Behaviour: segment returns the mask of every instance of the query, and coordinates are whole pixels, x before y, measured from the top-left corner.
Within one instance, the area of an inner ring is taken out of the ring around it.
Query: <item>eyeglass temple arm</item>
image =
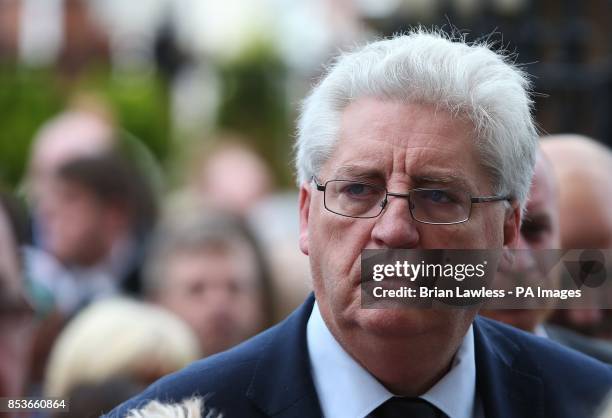
[[[325,191],[326,187],[325,185],[320,184],[315,176],[313,176],[315,175],[311,176],[311,182],[312,180],[315,184],[318,191]]]

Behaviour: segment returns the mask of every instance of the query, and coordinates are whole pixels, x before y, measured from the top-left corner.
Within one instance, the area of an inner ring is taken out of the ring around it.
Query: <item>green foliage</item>
[[[0,133],[0,182],[14,187],[23,176],[32,138],[45,121],[64,110],[75,96],[83,93],[97,97],[108,104],[122,128],[144,143],[159,161],[166,162],[168,155],[176,151],[171,149],[170,132],[170,116],[168,86],[154,71],[138,74],[114,73],[104,66],[89,70],[78,77],[69,78],[54,69],[29,70],[0,64],[0,119],[2,126]],[[237,132],[252,140],[252,145],[269,163],[281,186],[292,185],[290,110],[287,105],[286,85],[287,69],[274,50],[263,42],[255,45],[238,59],[217,65],[222,84],[222,97],[218,114],[217,129]]]
[[[292,144],[289,119],[289,110],[287,106],[286,83],[287,69],[273,49],[260,43],[236,60],[220,65],[219,70],[222,82],[222,100],[219,111],[218,128],[241,133],[253,141],[253,146],[269,163],[281,186],[286,186],[292,184],[291,148]]]
[[[98,72],[88,77],[75,88],[79,91],[92,92],[106,100],[111,106],[117,117],[120,126],[142,141],[153,153],[160,160],[164,160],[169,150],[169,134],[170,129],[168,95],[165,83],[153,73],[147,74],[130,75],[126,74],[113,76],[107,72]]]
[[[23,176],[31,142],[36,132],[45,121],[64,110],[72,97],[81,92],[93,93],[109,104],[121,126],[144,143],[158,159],[163,160],[168,152],[169,136],[169,117],[167,91],[165,83],[153,73],[144,75],[114,75],[104,68],[92,71],[78,79],[71,80],[64,78],[53,69],[37,70],[16,69],[6,66],[0,68],[0,120],[2,127],[0,131],[0,182],[14,187]]]
[[[33,136],[43,122],[59,111],[63,106],[64,101],[59,91],[59,87],[52,74],[47,71],[18,71],[10,67],[0,67],[0,182],[10,187],[16,185],[23,174],[31,140]]]

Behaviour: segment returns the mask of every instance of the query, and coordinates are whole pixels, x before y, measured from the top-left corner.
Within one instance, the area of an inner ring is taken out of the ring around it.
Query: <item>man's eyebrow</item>
[[[385,181],[385,175],[379,169],[375,168],[356,165],[342,165],[337,168],[333,175],[335,179],[359,180],[364,181]],[[469,192],[471,189],[470,184],[461,177],[451,173],[429,173],[431,174],[415,175],[410,176],[413,182],[416,187],[432,184],[458,187]]]
[[[384,180],[384,174],[379,170],[374,168],[351,165],[344,165],[337,168],[334,173],[335,179],[365,180]]]
[[[470,191],[470,187],[468,183],[462,178],[458,176],[450,174],[433,174],[429,175],[422,175],[410,176],[415,185],[434,184],[442,184],[452,186],[457,186],[461,187],[464,191]]]

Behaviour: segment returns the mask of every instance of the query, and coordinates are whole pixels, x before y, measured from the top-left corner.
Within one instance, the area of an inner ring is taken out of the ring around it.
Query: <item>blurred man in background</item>
[[[544,138],[541,148],[551,162],[559,187],[560,227],[561,249],[612,249],[612,151],[605,146],[589,138],[576,135],[557,135]],[[612,339],[612,317],[607,310],[595,309],[575,309],[558,311],[552,320],[586,335],[608,339]]]
[[[221,213],[212,212],[172,217],[161,227],[155,237],[145,268],[145,288],[148,298],[173,312],[186,321],[197,334],[203,354],[207,356],[227,349],[245,340],[270,325],[273,311],[267,267],[250,233],[238,219]]]
[[[559,189],[550,160],[540,151],[537,158],[534,174],[527,203],[514,262],[509,270],[501,273],[503,279],[512,281],[515,274],[518,281],[527,278],[529,285],[537,286],[545,283],[546,274],[541,271],[538,257],[547,257],[546,250],[552,250],[559,249],[561,245],[559,215]],[[612,363],[612,345],[607,341],[585,337],[565,328],[545,323],[552,313],[553,307],[539,306],[528,309],[485,310],[481,314],[543,337],[549,338],[607,363]],[[555,285],[549,282],[546,286]]]
[[[603,249],[612,248],[612,179],[612,151],[604,145],[592,139],[576,135],[557,135],[543,138],[542,147],[543,151],[550,160],[559,185],[559,196],[561,231],[561,242],[562,248],[584,249],[589,248]]]
[[[36,386],[42,382],[47,359],[55,339],[68,319],[94,299],[118,293],[140,294],[140,260],[149,230],[154,222],[155,202],[149,185],[132,159],[132,144],[127,144],[114,121],[111,110],[95,96],[77,95],[66,110],[48,121],[38,131],[33,141],[24,188],[30,208],[32,239],[24,248],[25,273],[32,291],[31,295],[37,314],[38,322],[32,350],[31,384]]]
[[[41,215],[41,226],[46,242],[45,249],[64,267],[67,274],[56,277],[45,277],[42,273],[34,275],[54,290],[60,304],[64,304],[68,311],[76,309],[99,297],[121,292],[140,294],[141,286],[140,279],[141,247],[143,239],[153,223],[154,204],[146,184],[138,172],[120,155],[110,152],[95,156],[73,159],[61,166],[48,186],[49,195],[45,210]]]
[[[512,275],[528,276],[532,279],[531,284],[541,284],[543,276],[535,259],[538,250],[558,249],[560,244],[558,198],[557,185],[550,164],[545,156],[538,152],[531,186],[521,227],[520,234],[514,261],[509,270],[501,273],[502,277],[506,274],[510,275],[509,280],[512,280]],[[480,312],[487,316],[509,324],[529,332],[545,335],[542,325],[551,312],[545,306],[531,309],[488,310]]]
[[[297,207],[297,193],[292,190],[279,191],[276,186],[270,165],[252,146],[253,139],[229,132],[221,132],[208,139],[206,144],[196,147],[189,162],[185,188],[172,197],[170,203],[175,206],[204,205],[235,215],[245,220],[261,245],[267,262],[270,267],[272,284],[276,298],[275,305],[275,320],[280,321],[297,308],[311,291],[308,262],[307,258],[299,251],[297,244],[298,223],[295,214]]]
[[[49,185],[57,170],[65,163],[76,158],[97,155],[111,150],[115,145],[114,127],[109,117],[102,114],[80,109],[66,111],[51,119],[42,126],[34,138],[32,143],[26,183],[28,197],[35,213],[44,208],[50,193]]]
[[[47,237],[43,225],[54,204],[58,201],[54,188],[58,170],[67,163],[75,159],[100,155],[108,152],[115,147],[115,127],[111,117],[105,110],[86,108],[71,108],[50,119],[40,127],[32,142],[25,181],[25,190],[30,208],[32,228],[32,244],[24,249],[27,273],[35,285],[43,289],[42,295],[48,294],[51,302],[36,301],[38,305],[51,306],[44,309],[55,309],[65,316],[72,314],[80,305],[72,290],[63,288],[73,286],[67,283],[71,281],[65,267],[52,255],[47,247]]]
[[[201,149],[195,159],[188,181],[190,190],[200,201],[224,211],[244,217],[260,202],[272,193],[274,186],[273,175],[270,168],[266,162],[248,143],[248,139],[233,134],[220,134],[213,139],[213,145]]]

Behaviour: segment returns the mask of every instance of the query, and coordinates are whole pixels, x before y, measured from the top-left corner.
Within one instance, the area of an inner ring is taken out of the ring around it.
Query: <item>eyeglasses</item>
[[[389,196],[404,198],[408,199],[411,216],[415,221],[426,224],[448,225],[466,222],[470,217],[473,203],[481,203],[512,200],[509,196],[491,196],[473,197],[468,193],[462,190],[417,188],[404,193],[394,193],[381,186],[357,181],[345,180],[330,180],[321,185],[313,175],[312,179],[318,191],[324,191],[324,206],[328,211],[342,216],[354,218],[373,218],[379,216],[387,206]]]

